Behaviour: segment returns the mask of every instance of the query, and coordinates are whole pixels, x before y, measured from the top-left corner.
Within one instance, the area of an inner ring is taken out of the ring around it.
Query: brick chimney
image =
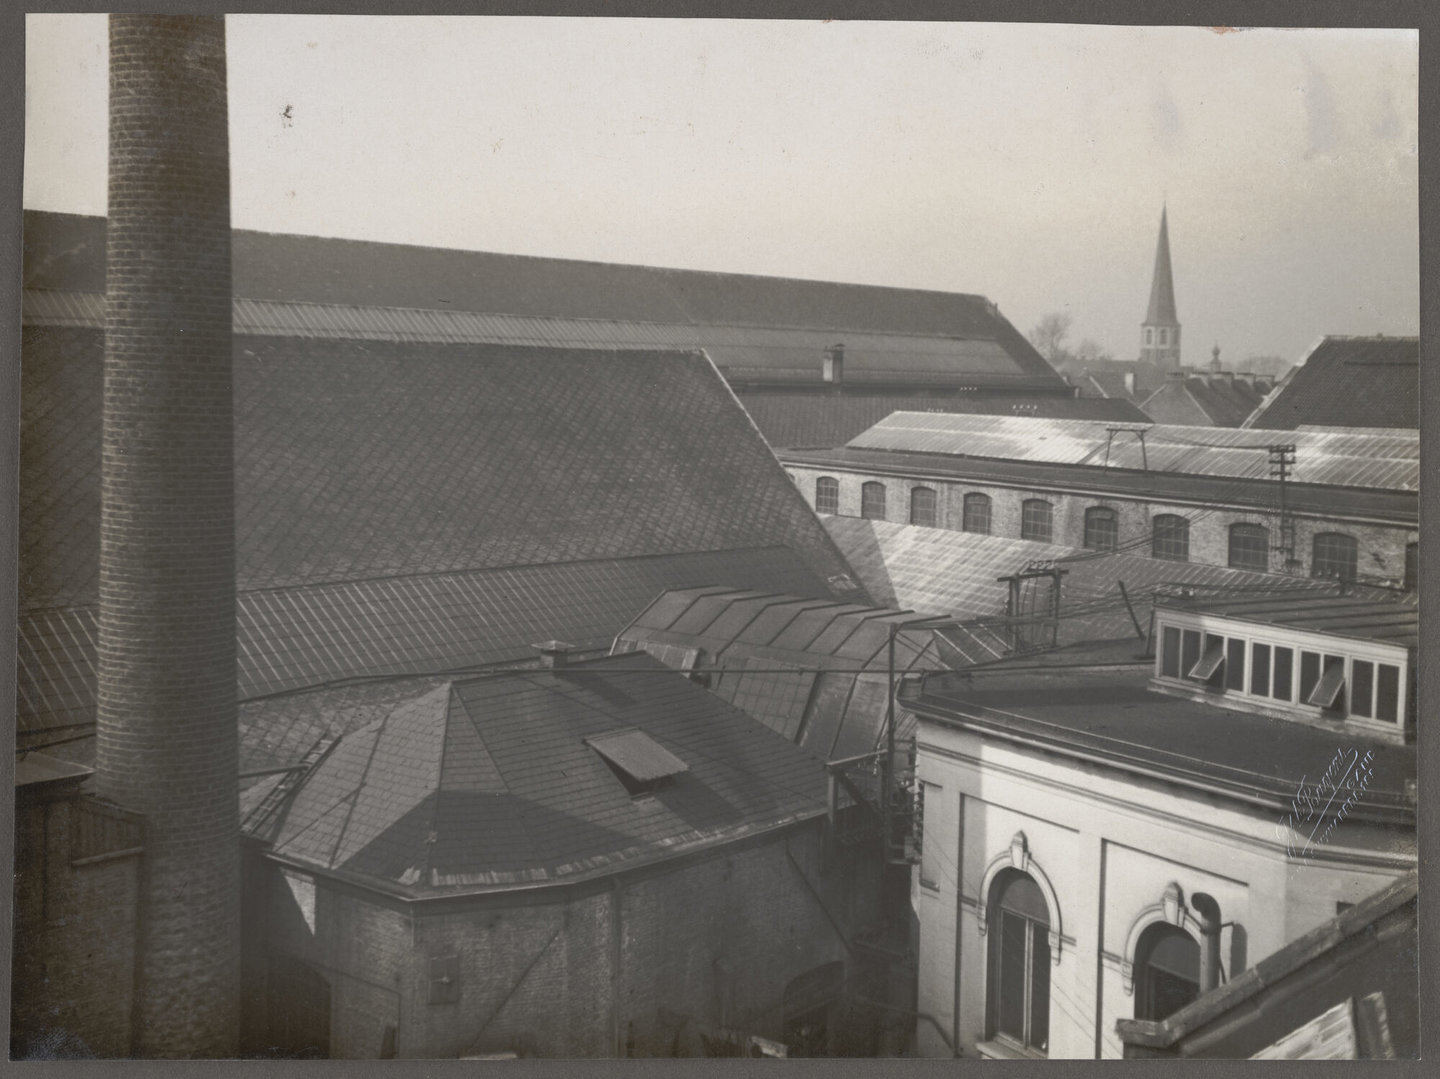
[[[238,1052],[240,892],[238,815],[230,224],[225,34],[223,16],[110,15],[109,170],[100,555],[96,783],[98,794],[144,817],[133,1053],[153,1057],[226,1057]]]

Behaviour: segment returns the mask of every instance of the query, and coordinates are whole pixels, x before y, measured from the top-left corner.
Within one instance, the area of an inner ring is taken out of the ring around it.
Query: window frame
[[[1054,504],[1045,499],[1031,498],[1021,502],[1021,522],[1020,539],[1049,544],[1053,543],[1054,527]],[[1038,511],[1039,507],[1044,507],[1044,533],[1043,538],[1038,534],[1039,530],[1036,526],[1037,518],[1032,514],[1032,510]]]
[[[1347,533],[1330,531],[1315,534],[1312,538],[1310,577],[1318,579],[1329,579],[1349,583],[1357,580],[1359,545],[1355,537]],[[1321,553],[1322,542],[1345,541],[1339,546],[1347,552],[1343,560],[1337,560],[1332,552],[1327,551],[1323,559]],[[1342,562],[1339,572],[1322,572],[1322,567],[1328,568]]]
[[[918,486],[912,488],[910,492],[909,523],[923,527],[938,527],[938,495],[935,489],[927,486]],[[929,501],[928,510],[928,521],[917,520],[921,496],[928,496]]]
[[[871,520],[887,520],[888,505],[887,488],[883,482],[872,480],[863,483],[861,489],[861,518]],[[878,493],[879,502],[878,507],[878,514],[874,512],[874,497]]]
[[[1176,562],[1189,562],[1190,520],[1182,515],[1166,513],[1153,515],[1151,522],[1151,558]],[[1162,521],[1166,530],[1162,533]]]
[[[1043,892],[1033,876],[1019,869],[1010,868],[1001,872],[992,883],[987,901],[989,907],[986,985],[986,1028],[988,1038],[1026,1054],[1048,1056],[1050,1025],[1053,957],[1050,942],[1050,915],[1047,906],[1044,921],[1030,913],[1004,904],[1010,889],[1021,880],[1027,881],[1044,903]],[[1009,983],[1005,980],[1007,954],[1007,918],[1021,923],[1024,949],[1018,966],[1024,980],[1021,995],[1021,1037],[1001,1029],[1003,995]],[[1043,1044],[1035,1044],[1036,1018],[1043,1015]],[[1043,1001],[1037,1002],[1037,971],[1043,971]]]
[[[1118,550],[1119,542],[1119,513],[1115,508],[1107,506],[1091,506],[1086,509],[1084,519],[1084,527],[1082,544],[1084,549],[1113,552]],[[1094,542],[1097,522],[1106,521],[1110,527],[1108,542]]]
[[[1135,1006],[1135,1018],[1161,1021],[1200,996],[1199,974],[1200,944],[1188,930],[1166,921],[1155,921],[1145,928],[1138,941],[1133,966],[1133,979]],[[1168,939],[1177,939],[1181,936],[1185,937],[1193,947],[1196,967],[1194,981],[1176,972],[1152,965],[1151,961],[1161,944]],[[1187,1004],[1181,1004],[1159,1015],[1155,1000],[1156,988],[1154,975],[1157,971],[1194,986],[1194,992]]]
[[[993,499],[989,495],[982,492],[970,492],[965,494],[962,500],[962,531],[982,535],[992,535],[993,521]],[[981,516],[983,511],[983,529],[971,527],[972,521]]]
[[[840,487],[839,481],[836,477],[828,476],[818,476],[815,481],[815,512],[833,515],[838,515]],[[830,502],[829,507],[824,506],[821,502]]]
[[[1227,565],[1231,568],[1263,573],[1269,571],[1269,530],[1263,525],[1252,522],[1233,522],[1228,526]],[[1248,540],[1259,540],[1259,558],[1247,563],[1243,557],[1237,559],[1237,538],[1248,533]]]

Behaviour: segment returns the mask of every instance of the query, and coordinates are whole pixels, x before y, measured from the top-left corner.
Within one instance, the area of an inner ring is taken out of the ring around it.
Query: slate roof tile
[[[1292,368],[1243,426],[1279,430],[1292,430],[1302,425],[1419,429],[1419,339],[1415,337],[1358,337],[1325,336],[1296,367]]]

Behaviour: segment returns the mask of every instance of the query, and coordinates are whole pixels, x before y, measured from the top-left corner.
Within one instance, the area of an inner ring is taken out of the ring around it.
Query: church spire
[[[1142,330],[1141,359],[1169,369],[1179,369],[1180,326],[1176,310],[1168,233],[1168,209],[1163,206],[1149,304]]]

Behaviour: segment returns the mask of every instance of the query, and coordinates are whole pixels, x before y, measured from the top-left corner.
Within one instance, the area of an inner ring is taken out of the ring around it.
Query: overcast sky
[[[1185,362],[1203,364],[1217,341],[1227,364],[1267,352],[1297,360],[1321,333],[1418,333],[1418,33],[1399,30],[1282,31],[970,24],[230,15],[228,21],[233,222],[236,227],[532,254],[974,292],[989,296],[1022,331],[1051,310],[1073,314],[1072,343],[1088,336],[1124,359],[1137,355],[1162,202],[1167,202]],[[27,25],[25,206],[98,215],[105,211],[105,16],[29,15]]]

